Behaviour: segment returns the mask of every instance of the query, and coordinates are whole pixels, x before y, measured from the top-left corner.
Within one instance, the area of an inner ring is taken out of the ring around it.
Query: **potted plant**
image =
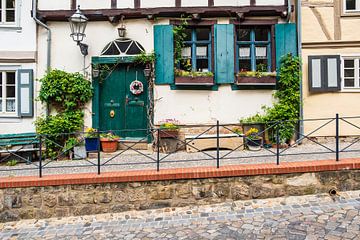
[[[70,137],[66,142],[64,151],[67,152],[69,152],[69,155],[70,159],[84,159],[87,157],[86,152],[85,146],[82,140],[74,137]]]
[[[177,138],[179,134],[179,125],[178,121],[174,119],[166,119],[165,121],[161,122],[160,127],[159,137],[162,138]]]
[[[190,71],[175,69],[175,84],[178,85],[214,85],[214,74],[211,72],[204,72]]]
[[[97,130],[93,128],[88,128],[85,133],[85,148],[87,152],[98,151],[99,146],[99,142]]]
[[[116,135],[111,132],[107,132],[109,133],[104,133],[100,135],[100,140],[103,153],[104,152],[109,153],[116,152],[118,148],[118,142],[120,138],[120,137]]]
[[[252,151],[259,151],[261,148],[262,142],[262,138],[258,135],[259,131],[259,130],[255,128],[252,128],[245,133],[246,140],[246,144],[249,150]]]

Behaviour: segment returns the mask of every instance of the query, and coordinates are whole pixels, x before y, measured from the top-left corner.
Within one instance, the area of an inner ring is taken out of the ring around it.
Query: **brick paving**
[[[0,239],[144,239],[295,239],[329,239],[360,239],[360,191],[353,191],[349,192],[343,192],[333,198],[326,194],[270,199],[229,202],[208,206],[177,208],[170,208],[142,211],[135,211],[123,213],[41,220],[26,220],[10,223],[0,224]]]

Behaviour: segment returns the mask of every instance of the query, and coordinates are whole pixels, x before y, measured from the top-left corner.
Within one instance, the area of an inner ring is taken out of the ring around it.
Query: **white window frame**
[[[355,8],[357,9],[353,10],[347,10],[346,7],[346,0],[343,0],[343,7],[344,13],[349,13],[360,12],[360,0],[354,0],[356,1],[355,4]]]
[[[3,74],[3,72],[15,72],[15,112],[6,112],[6,82],[5,78],[2,78],[2,111],[0,111],[0,117],[17,117],[18,115],[18,100],[19,102],[18,95],[18,77],[17,70],[20,68],[17,66],[0,66],[0,74]]]
[[[6,22],[6,0],[0,0],[2,3],[2,7],[3,7],[0,11],[2,11],[2,19],[0,19],[0,27],[5,28],[9,27],[11,28],[16,27],[20,27],[20,11],[22,3],[20,2],[23,0],[15,0],[15,17],[14,22]]]
[[[360,92],[360,55],[347,55],[341,57],[341,86],[342,92]],[[353,87],[345,87],[345,60],[353,60],[355,61],[354,66],[354,80],[355,86]]]

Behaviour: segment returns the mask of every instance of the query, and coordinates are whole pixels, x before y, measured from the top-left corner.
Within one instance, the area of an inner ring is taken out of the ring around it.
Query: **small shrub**
[[[14,159],[7,161],[6,165],[9,166],[16,166],[18,163],[18,161]]]

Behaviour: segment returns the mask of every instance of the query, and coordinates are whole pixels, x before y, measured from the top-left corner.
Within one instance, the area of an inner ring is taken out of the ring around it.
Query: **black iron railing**
[[[203,165],[209,162],[219,168],[228,161],[233,161],[232,164],[240,163],[246,159],[274,158],[274,163],[279,165],[282,157],[293,157],[309,155],[331,154],[336,161],[340,161],[340,153],[353,153],[360,152],[360,146],[355,145],[360,142],[360,117],[340,117],[337,113],[334,118],[326,118],[282,121],[266,123],[250,123],[254,126],[264,125],[264,129],[249,136],[238,130],[243,124],[220,124],[218,120],[215,125],[194,125],[180,127],[179,132],[197,132],[194,136],[187,138],[183,136],[170,134],[166,129],[157,128],[151,129],[117,130],[111,131],[119,135],[126,135],[130,132],[146,132],[145,136],[131,142],[121,141],[121,149],[110,155],[104,154],[101,150],[100,137],[103,132],[98,131],[96,135],[97,141],[97,149],[90,154],[96,155],[95,159],[73,154],[82,161],[58,165],[53,163],[61,159],[66,158],[75,146],[83,145],[86,133],[82,132],[53,135],[38,135],[34,153],[38,161],[32,161],[22,156],[20,152],[24,150],[24,146],[16,150],[7,147],[0,149],[3,155],[0,164],[14,156],[28,164],[11,167],[0,165],[0,172],[33,171],[38,171],[39,178],[43,176],[44,172],[49,169],[82,168],[90,168],[85,171],[95,171],[100,175],[104,167],[117,166],[116,172],[130,166],[134,169],[149,169],[152,164],[156,170],[160,171],[162,165],[170,164],[185,165],[192,162],[202,162]],[[293,125],[294,141],[283,147],[280,130],[282,125]],[[247,152],[247,154],[239,154],[241,149],[245,149],[248,144],[256,144],[255,137],[260,139],[266,136],[261,145],[262,152]],[[240,139],[241,144],[234,146],[230,149],[223,149],[221,141],[226,138]],[[305,141],[309,142],[321,149],[313,151],[305,149],[293,152],[291,150]],[[204,149],[196,147],[193,143],[200,139],[208,139],[212,144],[211,149]],[[138,144],[152,143],[152,152],[147,152],[137,149]],[[162,144],[166,141],[172,141],[176,147],[170,151],[162,150]],[[70,137],[77,137],[78,142],[68,148],[63,141]],[[354,130],[351,134],[342,134],[341,124]],[[54,155],[49,155],[47,151],[50,145],[60,150]],[[340,137],[351,137],[349,142],[341,146]],[[298,130],[299,124],[304,124],[308,132],[304,133]],[[329,142],[323,143],[318,140],[318,136],[327,138]],[[187,148],[198,153],[184,153]],[[325,129],[327,134],[322,134],[318,132]],[[123,157],[124,162],[116,160]],[[270,138],[272,144],[267,143]]]

